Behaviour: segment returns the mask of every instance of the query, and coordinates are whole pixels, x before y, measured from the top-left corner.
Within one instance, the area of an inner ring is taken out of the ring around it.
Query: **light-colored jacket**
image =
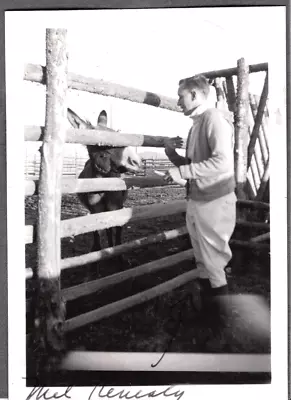
[[[175,150],[166,152],[171,162],[179,168],[182,178],[187,180],[187,193],[189,198],[198,201],[210,201],[216,199],[232,192],[235,190],[234,167],[234,130],[231,113],[213,108],[209,108],[192,114],[193,124],[188,136],[186,147],[186,157],[180,156]]]

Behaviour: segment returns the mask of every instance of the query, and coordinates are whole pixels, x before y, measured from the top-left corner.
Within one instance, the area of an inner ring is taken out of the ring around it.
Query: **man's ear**
[[[192,100],[195,100],[196,96],[196,91],[194,90],[192,90],[191,93]]]

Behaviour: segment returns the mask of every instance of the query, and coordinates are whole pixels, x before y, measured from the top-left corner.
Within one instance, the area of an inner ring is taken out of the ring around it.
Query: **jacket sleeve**
[[[190,163],[187,165],[180,165],[179,168],[181,176],[184,179],[214,178],[226,173],[233,174],[233,125],[225,119],[223,115],[217,112],[214,112],[206,116],[205,126],[209,147],[212,155],[207,159],[201,162],[195,163]]]
[[[181,167],[179,166],[184,165],[188,162],[186,162],[186,157],[184,157],[178,154],[175,150],[169,151],[165,150],[165,152],[170,161],[177,167]]]

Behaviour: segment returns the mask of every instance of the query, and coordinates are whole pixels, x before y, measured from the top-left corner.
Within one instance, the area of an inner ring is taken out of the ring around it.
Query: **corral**
[[[141,351],[163,353],[173,332],[172,307],[178,301],[185,301],[185,314],[170,351],[179,352],[199,352],[193,340],[197,327],[191,328],[191,293],[195,292],[193,282],[196,276],[184,221],[185,203],[184,189],[173,186],[167,187],[161,178],[150,173],[143,177],[126,177],[113,182],[110,189],[105,179],[96,179],[88,184],[87,180],[67,179],[61,182],[62,160],[53,156],[65,142],[119,146],[132,146],[163,147],[163,137],[135,135],[105,130],[101,127],[93,131],[80,132],[72,129],[64,133],[63,120],[66,116],[65,94],[55,99],[55,90],[66,92],[67,79],[66,64],[64,60],[66,32],[59,30],[48,30],[47,35],[47,67],[26,65],[25,79],[46,84],[51,97],[47,99],[47,127],[25,127],[25,140],[43,140],[52,147],[50,157],[43,157],[39,184],[34,180],[26,180],[26,214],[28,223],[26,231],[26,268],[29,318],[26,326],[30,341],[29,350],[35,350],[37,375],[50,366],[61,363],[65,369],[79,369],[70,359],[75,353],[64,356],[69,349],[83,349],[95,351]],[[268,65],[264,64],[248,66],[242,58],[234,69],[204,73],[213,83],[217,92],[217,107],[227,107],[234,113],[236,130],[235,157],[238,203],[237,227],[231,242],[234,252],[234,258],[228,274],[232,293],[257,293],[269,299],[269,206],[268,202],[269,160],[267,128]],[[68,86],[76,90],[85,90],[108,96],[113,96],[178,112],[175,100],[154,94],[90,79],[68,73]],[[107,190],[122,190],[125,186],[132,189],[124,209],[117,212],[87,216],[86,211],[77,200],[75,193],[82,191]],[[125,245],[87,255],[90,239],[90,232],[98,226],[101,230],[119,224],[126,224]],[[269,344],[243,338],[238,326],[238,332],[228,331],[224,340],[229,342],[229,353],[259,353],[258,357],[268,357]],[[259,103],[248,93],[248,74],[266,70],[266,80]],[[82,267],[98,260],[102,266],[102,276],[84,284]],[[122,273],[118,269],[113,257],[120,253],[127,254],[127,265]],[[248,372],[247,368],[234,370],[234,362],[230,357],[227,372]],[[98,369],[98,363],[87,358],[87,369]],[[53,56],[63,65],[58,71],[53,68]],[[220,353],[223,341],[214,345],[213,352]],[[269,368],[260,363],[257,372],[268,372]],[[58,51],[54,46],[54,39],[63,43]],[[67,334],[67,345],[63,344],[63,327]],[[237,75],[237,92],[231,78]],[[68,301],[66,321],[63,300]],[[63,86],[55,89],[56,76]],[[247,118],[249,108],[254,122]],[[58,250],[62,239],[62,255]],[[39,224],[36,233],[33,224]],[[63,283],[60,287],[60,271]],[[72,269],[82,265],[80,269]]]

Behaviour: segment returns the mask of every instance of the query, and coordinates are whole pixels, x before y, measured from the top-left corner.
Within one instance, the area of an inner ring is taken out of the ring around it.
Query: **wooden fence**
[[[47,85],[46,122],[45,127],[25,127],[25,141],[43,140],[39,181],[26,180],[25,192],[27,196],[38,192],[39,204],[39,212],[36,238],[38,245],[38,263],[34,272],[27,266],[26,279],[35,279],[36,290],[29,307],[34,319],[34,328],[29,337],[29,345],[35,364],[36,373],[64,366],[68,369],[77,369],[74,353],[67,354],[64,342],[64,333],[115,314],[168,292],[192,280],[197,278],[197,270],[192,270],[145,291],[67,320],[65,316],[65,302],[75,299],[109,286],[115,285],[132,277],[171,267],[182,260],[192,259],[194,253],[190,250],[163,258],[102,279],[61,290],[60,280],[61,270],[69,269],[95,261],[105,259],[153,243],[165,241],[187,234],[186,227],[160,233],[111,248],[80,256],[61,260],[60,251],[61,238],[116,226],[121,226],[131,221],[185,212],[185,200],[147,206],[141,206],[60,221],[61,193],[66,193],[121,190],[129,186],[141,187],[148,177],[129,177],[124,179],[106,178],[77,180],[76,178],[62,180],[63,161],[58,156],[66,142],[74,143],[119,146],[132,146],[163,147],[164,138],[137,134],[118,133],[100,126],[94,130],[65,129],[66,113],[66,93],[68,87],[137,102],[178,112],[176,100],[159,95],[72,74],[67,72],[66,41],[66,31],[58,29],[48,29],[46,36],[46,67],[34,65],[26,65],[24,79],[35,82],[39,82]],[[242,58],[236,68],[203,74],[215,80],[219,107],[227,103],[235,115],[236,137],[235,147],[236,177],[239,188],[239,196],[238,207],[269,210],[269,204],[247,199],[245,189],[248,164],[254,169],[262,162],[264,171],[259,190],[263,194],[262,183],[268,181],[268,159],[258,155],[258,163],[253,163],[258,138],[266,144],[266,132],[262,124],[266,104],[267,82],[257,108],[253,104],[254,125],[248,147],[245,138],[250,134],[250,127],[246,112],[249,106],[248,83],[248,74],[266,70],[266,81],[268,64],[260,64],[248,67]],[[269,224],[262,222],[254,222],[239,220],[237,226],[245,225],[265,230],[264,236],[255,237],[248,241],[237,241],[232,244],[244,247],[269,248],[263,241],[269,236]],[[33,226],[26,226],[26,244],[34,241]],[[236,95],[232,78],[235,74],[238,79],[238,89]],[[157,176],[154,185],[166,184]],[[224,368],[230,372],[233,365],[225,363]],[[269,369],[269,364],[259,368]],[[215,78],[223,77],[222,83]],[[91,367],[87,358],[87,369]]]

